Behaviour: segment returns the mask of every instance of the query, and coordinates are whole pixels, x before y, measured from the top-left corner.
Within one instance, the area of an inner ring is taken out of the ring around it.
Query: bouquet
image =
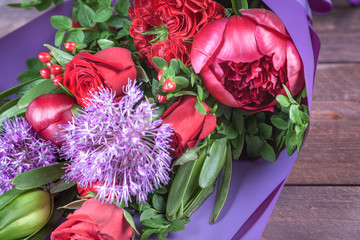
[[[72,7],[72,15],[52,15],[49,21],[56,32],[54,41],[42,42],[44,48],[36,57],[27,60],[28,69],[17,77],[20,84],[0,93],[1,148],[0,153],[1,174],[0,185],[0,239],[43,239],[51,233],[51,239],[147,239],[152,236],[159,238],[197,238],[197,229],[208,221],[212,224],[209,237],[226,239],[246,237],[251,229],[274,203],[301,146],[308,126],[313,82],[320,42],[308,23],[307,10],[297,1],[282,2],[277,0],[200,1],[126,0],[77,1]],[[232,229],[229,236],[221,231],[221,227],[232,222],[221,219],[224,214],[235,220],[228,203],[240,198],[256,201],[252,207],[244,211],[237,229]],[[243,194],[238,185],[244,184],[252,178],[268,180],[269,175],[281,171],[276,180],[260,197],[256,186],[250,187],[253,194]],[[43,9],[49,6],[50,1],[33,1],[15,6]],[[291,19],[291,12],[297,12],[301,18]],[[62,216],[66,217],[58,227],[54,227]]]

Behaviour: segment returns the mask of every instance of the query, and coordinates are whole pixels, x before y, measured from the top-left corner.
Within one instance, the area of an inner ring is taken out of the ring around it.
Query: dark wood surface
[[[262,240],[335,240],[339,239],[350,240],[360,240],[360,76],[360,7],[354,8],[345,0],[334,0],[335,8],[330,14],[318,16],[314,14],[314,26],[322,41],[322,46],[314,92],[310,132],[277,203],[263,235]],[[36,11],[27,11],[15,9],[9,10],[4,4],[10,2],[20,2],[20,0],[0,0],[0,37],[10,32],[39,15]]]

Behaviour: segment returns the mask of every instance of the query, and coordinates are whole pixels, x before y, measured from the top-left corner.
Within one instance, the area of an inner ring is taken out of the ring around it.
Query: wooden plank
[[[298,240],[337,240],[341,239],[352,240],[358,240],[360,235],[360,187],[294,187],[287,186],[283,190],[276,205],[262,237],[261,240],[287,240],[291,239]]]
[[[317,78],[314,91],[310,131],[303,148],[290,174],[287,184],[360,184],[359,172],[360,172],[360,90],[360,64],[321,64],[318,69]]]
[[[314,15],[313,21],[315,30],[316,30],[321,40],[322,44],[319,61],[322,62],[346,62],[353,61],[360,62],[360,47],[359,49],[360,41],[360,8],[351,8],[345,0],[337,1],[334,10],[327,15]]]

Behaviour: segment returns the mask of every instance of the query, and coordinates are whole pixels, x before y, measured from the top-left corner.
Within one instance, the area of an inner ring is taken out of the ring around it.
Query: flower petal
[[[305,83],[304,77],[302,71],[302,62],[300,57],[294,45],[291,41],[287,41],[287,51],[286,55],[287,59],[287,74],[289,85],[289,89],[292,95],[295,96],[303,87]]]

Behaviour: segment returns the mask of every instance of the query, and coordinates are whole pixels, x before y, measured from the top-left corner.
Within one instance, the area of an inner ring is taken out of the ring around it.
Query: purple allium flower
[[[16,118],[5,120],[2,126],[3,129],[0,135],[0,194],[1,194],[13,188],[12,181],[14,177],[26,171],[36,168],[51,165],[57,163],[56,161],[57,147],[50,142],[45,140],[36,138],[36,134],[24,117]]]
[[[98,193],[96,198],[108,202],[115,202],[120,205],[122,201],[127,205],[132,196],[136,196],[138,204],[147,200],[147,195],[169,181],[169,175],[171,159],[169,155],[170,139],[172,132],[170,125],[161,125],[162,120],[151,121],[156,115],[156,109],[146,100],[139,102],[143,97],[143,93],[133,82],[128,84],[124,91],[126,95],[118,102],[114,102],[115,95],[109,90],[101,90],[92,94],[91,98],[87,99],[87,107],[78,114],[71,124],[62,126],[61,136],[65,141],[61,150],[64,156],[70,159],[69,171],[64,178],[76,181],[82,187],[92,186],[93,182],[101,185],[95,187]]]

